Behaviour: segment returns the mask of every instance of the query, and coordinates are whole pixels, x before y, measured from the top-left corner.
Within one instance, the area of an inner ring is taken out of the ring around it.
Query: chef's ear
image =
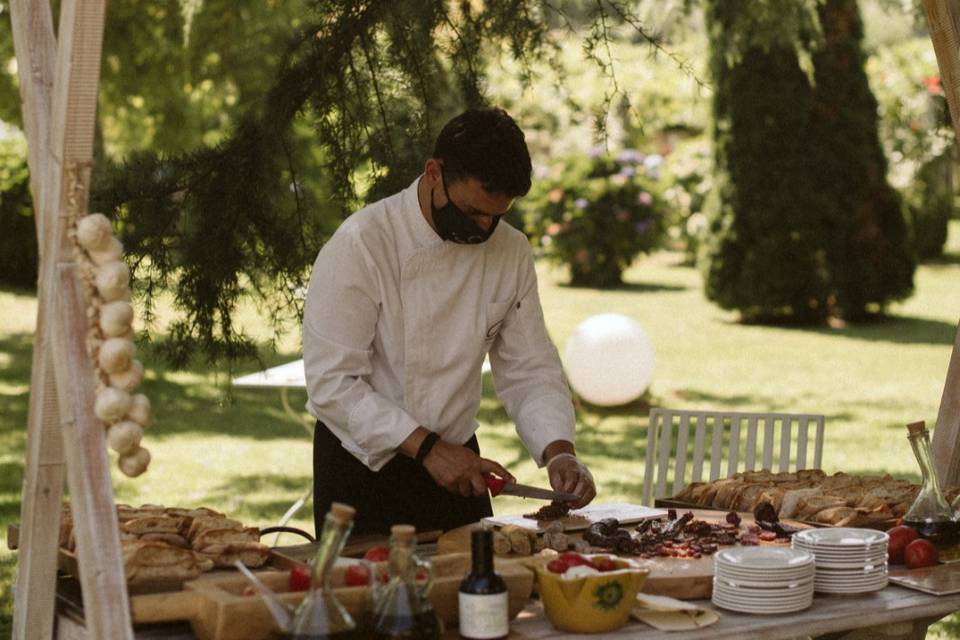
[[[424,173],[430,181],[431,185],[440,184],[441,178],[441,161],[435,158],[429,158],[425,164]]]

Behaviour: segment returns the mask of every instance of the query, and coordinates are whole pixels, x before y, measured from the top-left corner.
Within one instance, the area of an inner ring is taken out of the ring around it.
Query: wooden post
[[[960,6],[952,0],[924,0],[924,4],[928,26],[939,66],[942,86],[948,102],[951,118],[957,138],[960,139]],[[960,322],[949,364],[933,437],[932,452],[935,466],[941,483],[948,486],[960,485]]]
[[[103,426],[93,414],[94,373],[86,347],[86,302],[77,277],[68,230],[86,212],[94,130],[105,4],[103,0],[64,0],[60,6],[59,45],[54,40],[49,0],[12,0],[11,12],[28,144],[31,182],[40,248],[40,268],[37,336],[35,340],[22,513],[22,532],[14,622],[14,639],[51,638],[53,626],[56,560],[64,465],[69,483],[88,635],[92,638],[133,638]]]

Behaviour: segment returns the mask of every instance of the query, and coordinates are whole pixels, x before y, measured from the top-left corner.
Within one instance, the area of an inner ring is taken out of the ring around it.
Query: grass
[[[828,472],[889,473],[917,480],[917,467],[906,441],[904,425],[916,419],[935,420],[960,310],[960,223],[953,224],[948,258],[918,269],[915,296],[891,309],[888,319],[870,325],[813,329],[746,326],[704,300],[698,273],[661,255],[640,262],[626,275],[627,285],[613,292],[565,287],[563,273],[543,266],[540,285],[545,318],[562,354],[568,335],[586,318],[600,312],[621,312],[637,320],[649,334],[656,351],[656,371],[648,397],[627,406],[609,409],[584,406],[578,416],[578,447],[595,474],[602,500],[640,500],[646,415],[650,404],[688,408],[711,407],[825,413],[827,421],[824,467]],[[169,371],[147,355],[148,376],[143,388],[154,404],[157,422],[145,439],[155,458],[148,474],[135,481],[113,474],[118,502],[209,505],[254,524],[274,524],[310,484],[311,447],[304,431],[283,412],[277,391],[228,388],[228,375],[212,366],[198,365],[186,372]],[[26,293],[0,289],[0,527],[19,520],[35,299]],[[527,458],[487,378],[479,418],[483,453],[504,463],[522,481],[544,485],[546,476]],[[0,550],[0,636],[9,635],[15,556]],[[240,374],[300,358],[295,330],[280,340],[278,351],[264,349],[262,360],[241,363]],[[498,498],[494,505],[500,513],[525,509],[519,501]],[[951,621],[936,628],[940,636],[957,634],[960,623]],[[303,510],[293,524],[309,530],[312,525],[309,510]],[[251,310],[244,315],[247,329],[257,334],[257,315]],[[290,403],[302,407],[305,394],[294,390]]]

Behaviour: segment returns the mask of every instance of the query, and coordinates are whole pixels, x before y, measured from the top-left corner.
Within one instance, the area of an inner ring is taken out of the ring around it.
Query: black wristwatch
[[[418,463],[423,464],[423,462],[426,457],[440,438],[438,434],[434,432],[430,432],[423,440],[416,454],[415,459]]]

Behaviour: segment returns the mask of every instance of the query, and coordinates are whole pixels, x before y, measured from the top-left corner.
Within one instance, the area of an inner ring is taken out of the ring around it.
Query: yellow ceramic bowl
[[[560,574],[551,572],[541,565],[536,568],[540,595],[547,617],[557,629],[580,633],[593,633],[614,630],[625,624],[635,603],[636,596],[646,580],[649,571],[640,567],[635,562],[606,555],[620,568],[613,571],[571,579],[563,579]]]

